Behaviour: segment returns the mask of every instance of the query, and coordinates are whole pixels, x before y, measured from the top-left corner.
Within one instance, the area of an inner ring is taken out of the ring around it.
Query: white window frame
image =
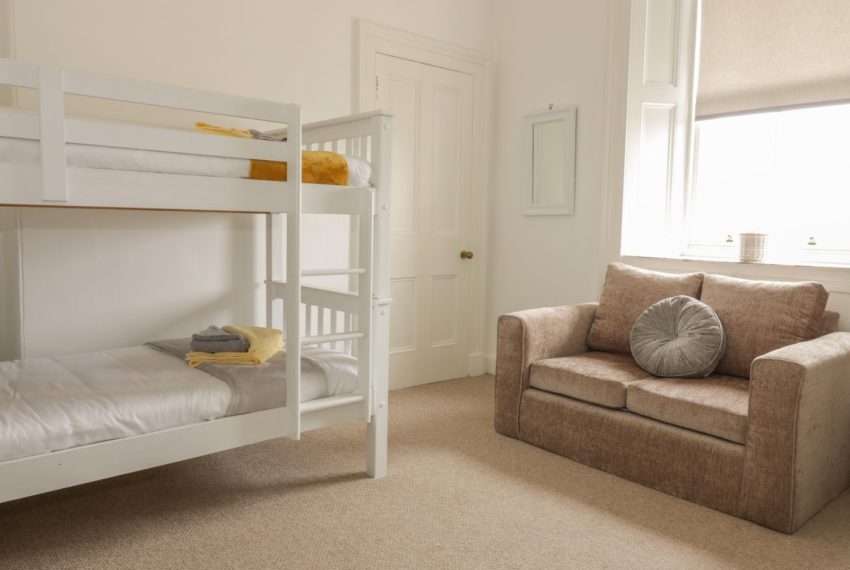
[[[717,261],[725,264],[737,262],[737,243],[717,245],[691,243],[685,230],[694,196],[694,172],[698,130],[694,121],[699,49],[699,32],[701,0],[631,0],[630,24],[622,214],[619,256],[626,258],[646,258]],[[770,265],[787,266],[850,268],[850,251],[814,247],[797,250],[791,255],[771,261]]]

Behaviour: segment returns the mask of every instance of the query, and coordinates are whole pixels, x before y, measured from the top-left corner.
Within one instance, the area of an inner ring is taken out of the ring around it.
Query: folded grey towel
[[[226,340],[222,341],[216,340],[198,340],[194,338],[191,340],[190,347],[192,351],[209,353],[232,352],[248,352],[251,344],[241,336],[237,335],[237,338],[233,340]]]
[[[242,339],[244,340],[242,336],[237,334],[227,332],[215,325],[211,325],[203,330],[192,335],[192,340],[207,341],[232,341]]]
[[[191,350],[197,352],[215,353],[226,352],[246,352],[250,349],[250,344],[242,335],[227,332],[214,325],[210,325],[207,329],[193,334],[190,346]]]
[[[253,129],[248,129],[254,139],[279,142],[287,142],[286,129],[281,129],[263,132]]]

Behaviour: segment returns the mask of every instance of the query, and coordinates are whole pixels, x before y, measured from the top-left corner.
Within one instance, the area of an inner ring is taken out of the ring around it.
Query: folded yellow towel
[[[250,365],[257,365],[262,364],[284,348],[281,331],[276,329],[257,327],[241,327],[229,325],[221,328],[227,332],[242,335],[250,344],[249,352],[224,352],[218,353],[188,352],[185,358],[190,367],[194,368],[204,363]]]

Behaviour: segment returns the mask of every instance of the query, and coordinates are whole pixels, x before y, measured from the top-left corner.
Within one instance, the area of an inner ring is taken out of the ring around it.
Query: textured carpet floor
[[[850,493],[843,494],[794,536],[787,536],[653,491],[495,433],[492,427],[492,376],[445,382],[396,392],[391,395],[390,475],[379,481],[364,476],[365,428],[361,425],[340,426],[306,434],[301,442],[277,440],[57,492],[0,505],[0,567],[10,568],[482,568],[850,568]]]

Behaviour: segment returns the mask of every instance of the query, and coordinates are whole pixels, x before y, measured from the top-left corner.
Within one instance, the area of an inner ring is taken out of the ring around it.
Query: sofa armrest
[[[741,507],[743,516],[769,527],[791,533],[850,485],[850,333],[836,332],[810,341],[799,343],[776,350],[756,359],[751,368],[749,407],[749,423],[741,490]]]
[[[497,331],[495,428],[499,432],[512,437],[518,437],[519,406],[522,392],[528,386],[529,366],[537,360],[566,356],[586,351],[586,338],[596,312],[597,303],[587,303],[579,305],[534,309],[503,315],[499,318]]]

